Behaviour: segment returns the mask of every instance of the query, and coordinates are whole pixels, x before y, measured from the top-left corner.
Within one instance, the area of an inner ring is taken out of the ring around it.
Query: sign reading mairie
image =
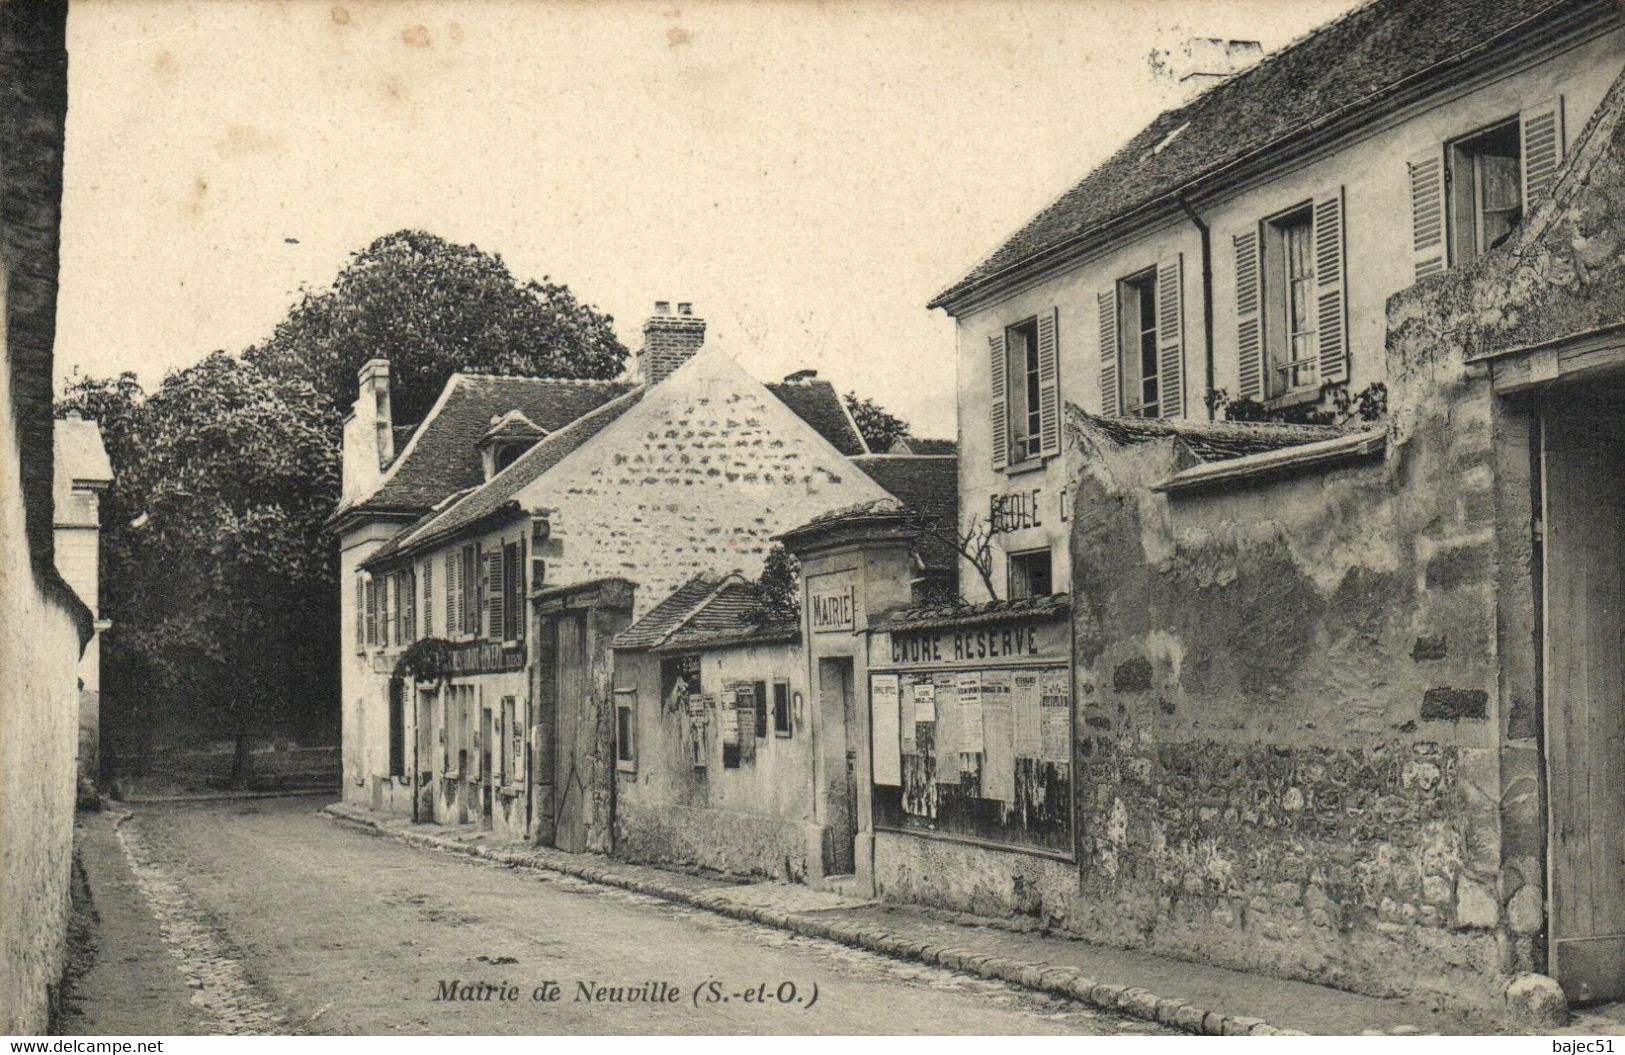
[[[849,584],[832,589],[811,591],[810,596],[810,626],[813,633],[823,633],[855,630],[856,588]]]

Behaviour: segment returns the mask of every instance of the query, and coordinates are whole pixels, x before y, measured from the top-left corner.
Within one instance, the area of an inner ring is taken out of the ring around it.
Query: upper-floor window
[[[1550,192],[1558,177],[1565,152],[1563,101],[1560,96],[1537,104],[1493,124],[1423,150],[1407,162],[1411,205],[1411,242],[1414,276],[1420,280],[1448,266],[1464,264],[1494,249],[1511,235],[1526,213]]]
[[[1503,243],[1522,218],[1521,149],[1518,121],[1514,118],[1450,144],[1447,150],[1447,192],[1449,203],[1452,260],[1458,264],[1466,263]]]
[[[1037,318],[1006,328],[1006,364],[1008,379],[1011,462],[1020,462],[1039,455],[1041,447],[1040,374]]]
[[[1046,549],[1010,554],[1007,559],[1008,573],[1008,596],[1010,600],[1047,596],[1053,592],[1051,551]]]
[[[1123,411],[1127,416],[1157,417],[1161,413],[1159,379],[1156,273],[1154,268],[1118,283],[1120,339]]]
[[[1060,453],[1060,411],[1058,377],[1057,311],[1051,308],[1030,319],[1005,328],[988,338],[991,357],[990,387],[992,459],[995,470],[1040,463],[1043,458]]]
[[[1101,413],[1107,416],[1178,417],[1184,414],[1184,359],[1183,274],[1181,254],[1164,255],[1154,266],[1115,281],[1098,295],[1099,316]]]
[[[1317,386],[1319,358],[1316,293],[1316,276],[1311,206],[1306,205],[1264,223],[1265,295],[1268,313],[1264,328],[1269,360],[1266,396],[1273,397]]]

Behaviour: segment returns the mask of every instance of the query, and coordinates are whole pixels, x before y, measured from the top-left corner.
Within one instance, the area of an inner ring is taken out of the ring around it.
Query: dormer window
[[[546,435],[545,431],[516,409],[493,417],[490,426],[476,445],[480,452],[486,481],[507,468]]]

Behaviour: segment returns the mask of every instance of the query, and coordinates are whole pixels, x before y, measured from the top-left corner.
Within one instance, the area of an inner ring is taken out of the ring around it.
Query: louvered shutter
[[[1552,188],[1556,181],[1565,150],[1562,98],[1558,97],[1525,110],[1520,116],[1521,137],[1523,208],[1526,216]]]
[[[1409,178],[1413,225],[1413,255],[1414,277],[1419,280],[1444,269],[1446,265],[1445,163],[1442,146],[1436,146],[1413,157],[1409,162]]]
[[[466,635],[478,637],[480,631],[481,613],[480,606],[477,544],[470,544],[462,547],[461,555],[462,559],[460,574],[461,598],[460,603],[461,619],[461,630]]]
[[[527,552],[526,540],[521,536],[517,549],[517,564],[514,572],[517,592],[516,621],[516,641],[525,639],[527,624],[528,594],[526,586]]]
[[[423,561],[422,572],[423,606],[423,636],[431,639],[435,634],[433,618],[434,614],[433,593],[434,586],[433,575],[433,561],[432,557]]]
[[[1347,329],[1346,248],[1343,188],[1340,186],[1315,198],[1312,217],[1316,273],[1319,374],[1322,383],[1345,381],[1349,373],[1349,354]]]
[[[1101,415],[1107,417],[1118,417],[1121,412],[1119,376],[1119,333],[1117,303],[1117,290],[1115,283],[1104,291],[1098,294]]]
[[[1157,314],[1159,416],[1165,419],[1184,417],[1184,320],[1182,307],[1183,289],[1182,254],[1175,253],[1159,261],[1157,271]]]
[[[988,338],[990,355],[990,388],[992,443],[992,463],[995,470],[1003,469],[1009,462],[1009,437],[1007,385],[1008,377],[1005,336],[1002,332]]]
[[[450,550],[445,553],[446,625],[448,638],[454,638],[460,635],[462,630],[461,593],[460,580],[461,562],[460,551]]]
[[[486,570],[485,579],[486,584],[487,634],[490,640],[500,642],[504,640],[506,605],[504,547],[500,544],[485,557]]]
[[[374,580],[368,578],[365,585],[365,619],[366,623],[365,640],[368,645],[376,644],[377,636],[376,585]]]
[[[358,648],[362,647],[366,644],[365,631],[365,582],[363,576],[357,575],[355,579],[355,643]]]
[[[406,587],[404,600],[406,625],[405,632],[405,643],[409,644],[416,641],[418,637],[417,614],[417,574],[414,566],[405,572],[405,583]]]
[[[1040,454],[1047,456],[1060,454],[1060,408],[1058,374],[1058,308],[1053,308],[1038,317],[1038,349],[1040,436]]]
[[[1238,369],[1238,398],[1256,400],[1264,399],[1265,387],[1261,309],[1259,238],[1256,228],[1234,237],[1233,242],[1235,259]]]

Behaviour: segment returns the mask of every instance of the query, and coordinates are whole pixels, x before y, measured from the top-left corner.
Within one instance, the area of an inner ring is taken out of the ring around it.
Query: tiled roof
[[[896,455],[945,456],[958,454],[957,441],[945,439],[922,438],[910,436],[906,436],[898,438],[886,453]]]
[[[664,640],[690,616],[699,604],[714,593],[725,580],[720,577],[698,575],[682,585],[638,620],[619,633],[611,642],[613,648],[635,649],[652,647]]]
[[[947,539],[957,531],[958,501],[957,458],[951,456],[875,455],[851,459],[853,463],[907,507],[936,525],[943,537],[922,533],[918,543],[921,559],[927,568],[937,569],[957,567],[957,550]]]
[[[818,432],[841,453],[848,456],[868,453],[868,449],[846,409],[845,404],[830,382],[814,379],[801,381],[768,383],[764,386]]]
[[[516,409],[538,426],[552,433],[635,387],[629,383],[460,374],[451,379],[441,401],[404,446],[397,437],[397,458],[384,485],[355,508],[427,510],[455,490],[478,484],[484,475],[477,443],[490,427],[494,417]]]
[[[871,630],[882,632],[956,626],[968,626],[1025,618],[1058,618],[1070,613],[1070,597],[1066,594],[1052,594],[1046,596],[986,602],[978,604],[921,606],[896,610],[881,616],[871,623]]]
[[[1350,434],[1350,430],[1333,426],[1322,426],[1244,422],[1197,422],[1139,418],[1102,417],[1086,413],[1069,404],[1069,410],[1120,445],[1132,445],[1170,436],[1179,438],[1197,458],[1204,462],[1220,461],[1257,453],[1339,438]]]
[[[540,440],[500,473],[420,526],[396,537],[393,552],[412,549],[430,540],[445,537],[486,518],[508,505],[519,491],[548,471],[640,401],[645,391],[640,386],[593,410]],[[368,563],[378,561],[376,554]]]
[[[1253,67],[1223,81],[1185,105],[1163,113],[1108,160],[1028,222],[1008,240],[932,301],[932,308],[956,298],[1006,270],[1098,234],[1105,227],[1259,151],[1309,131],[1314,125],[1381,104],[1384,94],[1473,51],[1537,18],[1550,20],[1563,11],[1584,9],[1598,18],[1617,17],[1609,0],[1375,0],[1316,30]]]

